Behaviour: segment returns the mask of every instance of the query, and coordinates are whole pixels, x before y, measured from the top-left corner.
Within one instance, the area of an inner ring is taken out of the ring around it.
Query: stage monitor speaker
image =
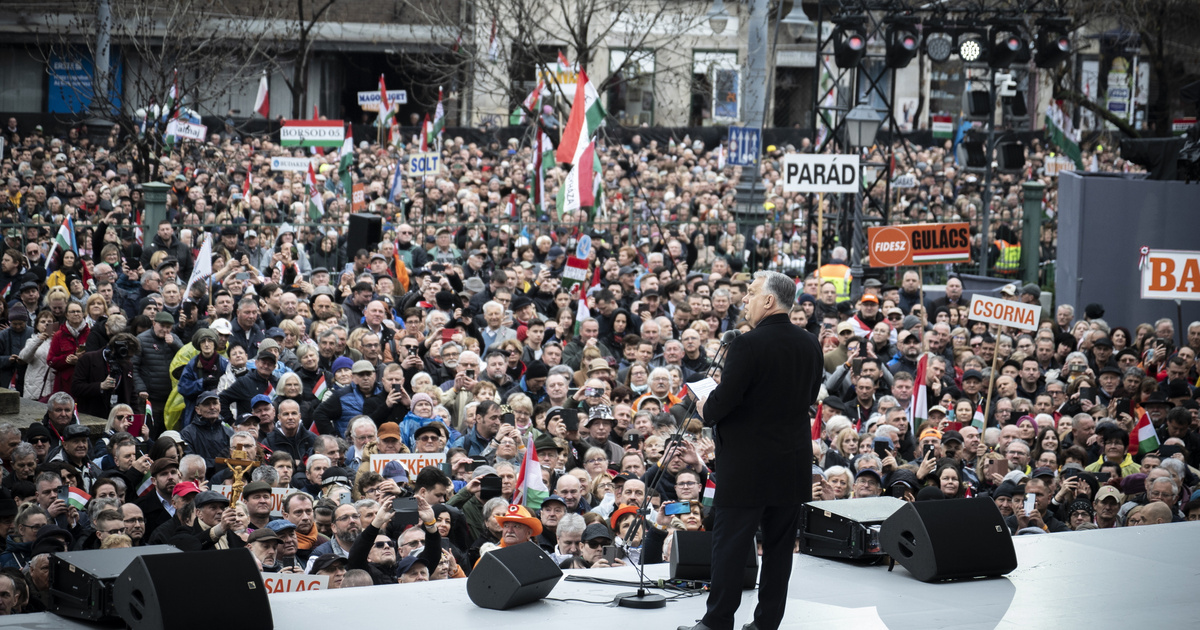
[[[505,610],[545,598],[562,578],[563,573],[551,557],[532,541],[512,547],[497,549],[483,555],[468,578],[467,593],[472,602],[479,607],[498,610]]]
[[[701,531],[679,531],[674,534],[674,539],[672,543],[669,563],[670,567],[669,573],[671,580],[710,582],[712,577],[711,569],[713,540],[711,532]],[[757,549],[752,545],[748,550],[743,576],[743,589],[750,590],[755,588],[758,575]]]
[[[346,256],[351,261],[361,248],[371,252],[382,239],[382,217],[377,215],[359,213],[349,215],[349,229],[346,234]],[[336,276],[335,270],[330,270],[332,278]]]
[[[891,497],[871,497],[850,499],[808,502],[801,510],[799,530],[800,552],[808,555],[853,560],[875,560],[885,556],[879,545],[879,530],[882,523],[905,504],[902,500]]]
[[[1001,576],[1018,567],[1011,536],[998,509],[990,499],[974,498],[925,501],[906,504],[883,523],[880,535],[882,549],[918,579],[925,582]]]
[[[51,554],[49,565],[49,611],[59,615],[94,621],[121,621],[113,606],[113,583],[136,557],[148,555],[181,553],[176,547],[169,545],[153,545],[142,547],[68,552]]]
[[[117,614],[131,630],[176,629],[185,628],[235,630],[272,630],[273,622],[268,595],[262,577],[251,554],[245,549],[224,550],[143,556],[136,557],[115,581],[114,594]]]

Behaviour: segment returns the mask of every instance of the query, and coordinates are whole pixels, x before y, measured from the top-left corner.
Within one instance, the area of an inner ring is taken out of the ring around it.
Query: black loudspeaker
[[[350,215],[349,222],[349,229],[346,235],[346,252],[348,260],[353,260],[356,253],[361,249],[371,251],[382,239],[382,217],[370,214],[359,213]],[[331,274],[336,275],[335,270],[330,270]]]
[[[905,505],[904,501],[891,497],[865,497],[852,499],[809,502],[802,507],[799,526],[800,552],[808,555],[853,560],[875,561],[885,555],[879,544],[879,530],[882,523]]]
[[[709,582],[712,576],[711,570],[713,541],[711,532],[701,531],[676,531],[672,543],[670,557],[670,578],[674,580]],[[747,590],[755,589],[758,571],[758,562],[756,546],[750,545],[743,573],[743,588]]]
[[[497,549],[483,555],[468,577],[467,588],[468,596],[475,605],[487,609],[503,610],[540,600],[548,595],[562,577],[562,571],[549,556],[535,543],[528,542],[512,547]]]
[[[116,613],[131,630],[174,629],[194,628],[207,630],[216,629],[272,630],[273,622],[268,596],[262,577],[251,554],[245,549],[142,556],[136,557],[115,581],[114,596]]]
[[[68,552],[51,554],[49,568],[49,611],[55,614],[93,621],[120,621],[113,604],[113,586],[117,578],[136,557],[148,555],[181,553],[176,547],[168,545],[154,545],[142,547]]]
[[[1011,536],[998,509],[989,498],[926,501],[908,503],[884,522],[880,534],[880,543],[884,551],[919,580],[929,582],[958,579],[1001,576],[1016,569],[1017,562]]]

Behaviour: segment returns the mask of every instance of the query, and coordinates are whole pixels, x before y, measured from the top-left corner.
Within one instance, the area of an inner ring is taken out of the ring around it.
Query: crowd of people
[[[673,532],[711,525],[704,489],[721,481],[713,465],[720,438],[688,411],[687,384],[710,375],[719,380],[721,335],[748,327],[739,315],[754,271],[788,273],[799,287],[790,320],[819,338],[825,366],[812,475],[814,499],[980,497],[994,501],[1016,534],[1200,520],[1200,503],[1192,499],[1200,457],[1195,390],[1200,321],[1177,346],[1171,321],[1107,323],[1101,305],[1059,305],[1032,335],[969,320],[961,280],[950,276],[943,297],[923,301],[921,269],[848,282],[846,249],[824,239],[821,267],[809,255],[811,198],[781,191],[778,165],[783,154],[812,147],[769,147],[762,163],[766,214],[752,226],[732,215],[739,168],[720,168],[715,146],[632,140],[602,147],[604,207],[560,215],[531,201],[531,150],[517,141],[480,145],[444,138],[445,172],[424,178],[396,177],[397,148],[363,142],[344,181],[337,152],[311,156],[324,212],[314,219],[301,173],[270,171],[272,155],[307,155],[231,129],[163,156],[154,178],[170,184],[165,221],[139,227],[145,208],[138,161],[119,131],[98,140],[78,126],[55,134],[7,121],[0,202],[0,383],[47,407],[45,418],[28,426],[0,422],[0,610],[41,611],[47,602],[49,553],[164,543],[186,550],[248,548],[264,572],[328,575],[331,588],[466,577],[483,553],[532,541],[566,568],[598,568],[667,558]],[[888,209],[893,222],[968,221],[979,249],[998,236],[980,234],[981,181],[955,168],[947,146],[908,147],[896,153],[897,171],[914,175],[919,185]],[[1021,226],[1017,184],[1030,177],[1050,183],[1043,212],[1054,217],[1054,179],[1041,173],[1044,150],[1034,145],[1026,174],[999,178],[991,214],[1001,237]],[[383,217],[383,240],[349,252],[347,188],[364,183],[366,211]],[[535,450],[549,496],[537,506],[511,502],[528,449]],[[928,358],[929,419],[914,427],[910,403],[921,353]],[[397,461],[375,470],[372,454],[443,454],[446,464],[409,472]],[[255,460],[239,502],[228,501],[231,454]],[[1143,411],[1153,421],[1161,446],[1144,454],[1128,439]],[[1004,296],[1037,304],[1038,286],[1013,284]],[[567,262],[590,239],[582,282]],[[1118,157],[1104,152],[1087,158],[1105,169],[1124,168]],[[550,200],[565,173],[555,167],[545,176]],[[1043,259],[1053,258],[1053,222],[1042,235]],[[80,414],[105,421],[99,433],[80,423]],[[971,421],[983,408],[990,410],[982,432]],[[643,521],[636,507],[649,497],[651,509]],[[197,260],[206,239],[212,259]]]

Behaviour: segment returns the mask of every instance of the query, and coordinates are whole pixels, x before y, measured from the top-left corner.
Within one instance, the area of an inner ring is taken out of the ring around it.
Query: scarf
[[[316,546],[318,540],[319,534],[317,527],[312,526],[309,533],[306,534],[297,529],[295,531],[297,538],[297,549],[310,550]]]

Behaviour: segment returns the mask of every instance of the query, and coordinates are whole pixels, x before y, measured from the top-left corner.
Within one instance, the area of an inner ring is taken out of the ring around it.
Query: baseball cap
[[[353,374],[368,373],[376,372],[374,367],[368,360],[359,360],[353,363],[351,370]]]
[[[403,575],[412,569],[414,565],[419,563],[428,570],[429,568],[425,560],[418,555],[415,554],[404,557],[397,562],[395,571],[396,575]]]
[[[219,399],[219,395],[214,391],[205,391],[200,394],[197,399],[197,404],[200,404],[208,400],[213,399]]]
[[[868,302],[878,304],[879,302],[878,297],[873,294],[865,294],[860,298],[860,302]]]
[[[272,404],[272,401],[270,397],[264,394],[260,394],[252,397],[252,403],[251,407],[252,409],[256,406],[261,403]]]
[[[979,370],[969,369],[964,372],[962,379],[965,381],[968,379],[973,378],[980,380],[983,380],[983,375]]]
[[[602,523],[597,522],[588,525],[580,539],[584,542],[599,539],[604,539],[612,541],[613,537],[611,530],[607,526]]]
[[[380,440],[387,438],[396,439],[402,439],[398,424],[394,422],[387,422],[380,425],[377,435]]]
[[[319,556],[314,560],[311,569],[311,573],[314,574],[339,566],[345,567],[348,561],[348,559],[333,553],[327,553]]]
[[[1113,499],[1118,503],[1124,503],[1125,499],[1124,495],[1117,489],[1111,486],[1105,485],[1100,488],[1096,494],[1096,501],[1099,502],[1109,498]]]
[[[946,444],[952,441],[956,441],[961,444],[965,442],[962,436],[958,431],[951,430],[946,432],[942,435],[941,440],[942,444]]]
[[[232,335],[232,330],[231,323],[226,318],[218,318],[209,325],[209,328],[222,335]]]
[[[189,481],[182,481],[175,485],[172,491],[172,496],[186,496],[192,494],[198,494],[200,491],[199,486],[193,482]]]

